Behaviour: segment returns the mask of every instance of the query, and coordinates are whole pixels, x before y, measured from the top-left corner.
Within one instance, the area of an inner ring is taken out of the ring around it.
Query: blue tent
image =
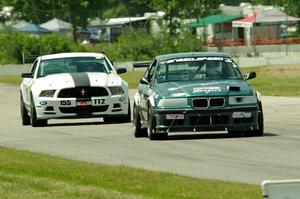
[[[43,28],[38,25],[24,21],[21,21],[16,24],[12,26],[14,27],[14,28],[19,31],[24,32],[28,32],[33,34],[37,34],[50,33],[51,31],[45,28]]]

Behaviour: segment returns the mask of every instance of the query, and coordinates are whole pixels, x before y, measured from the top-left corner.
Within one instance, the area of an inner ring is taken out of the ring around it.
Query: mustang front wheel
[[[33,100],[32,98],[30,108],[31,108],[30,113],[30,120],[32,127],[36,127],[45,126],[47,125],[47,120],[38,120],[36,115],[36,111]]]
[[[25,107],[22,96],[21,94],[20,101],[20,109],[21,113],[22,125],[30,125],[30,117],[29,117],[27,109]]]

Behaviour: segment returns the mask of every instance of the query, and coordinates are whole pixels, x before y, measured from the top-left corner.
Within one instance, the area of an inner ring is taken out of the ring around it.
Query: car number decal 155
[[[71,105],[71,101],[69,100],[62,100],[61,102],[60,100],[60,105],[63,106],[70,106]]]

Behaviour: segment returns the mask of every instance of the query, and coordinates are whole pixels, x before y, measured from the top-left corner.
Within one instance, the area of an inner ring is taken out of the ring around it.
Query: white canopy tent
[[[52,31],[53,32],[64,33],[68,33],[72,31],[72,24],[69,23],[57,18],[53,18],[53,19],[39,25],[42,27]]]
[[[295,24],[299,22],[300,22],[300,18],[289,16],[285,13],[279,10],[279,9],[274,8],[272,9],[267,9],[259,11],[252,15],[242,19],[232,21],[232,26],[235,27],[253,27],[253,23],[256,26],[262,25],[264,26],[269,25],[288,24]]]

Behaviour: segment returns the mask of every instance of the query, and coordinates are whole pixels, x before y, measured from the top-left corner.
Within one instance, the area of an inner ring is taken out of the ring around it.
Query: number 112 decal
[[[94,104],[96,105],[101,104],[105,104],[105,99],[94,99]]]

